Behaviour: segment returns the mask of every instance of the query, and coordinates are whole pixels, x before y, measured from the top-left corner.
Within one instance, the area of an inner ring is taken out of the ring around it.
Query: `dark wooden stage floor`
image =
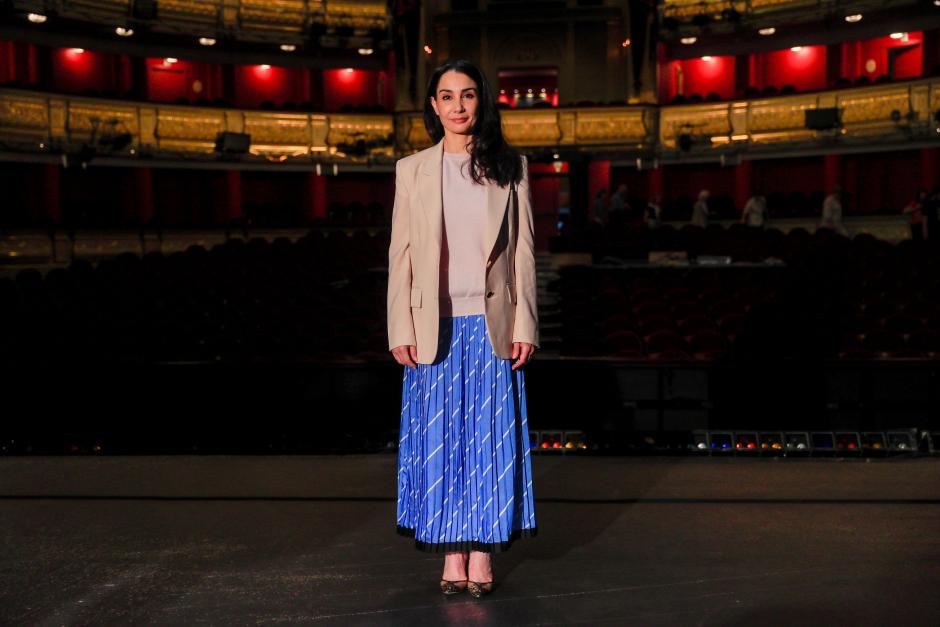
[[[496,560],[497,591],[479,602],[466,595],[445,599],[435,590],[442,558],[418,552],[394,531],[395,457],[390,454],[328,457],[0,457],[0,625],[129,625],[133,624],[498,625],[937,625],[940,617],[940,459],[871,460],[535,457],[538,538],[521,540]]]

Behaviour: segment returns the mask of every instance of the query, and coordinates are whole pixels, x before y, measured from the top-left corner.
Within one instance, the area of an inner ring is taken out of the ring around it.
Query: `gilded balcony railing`
[[[385,1],[378,0],[229,0],[157,0],[155,14],[136,19],[146,19],[158,27],[162,24],[174,30],[198,32],[207,36],[221,29],[238,37],[244,35],[250,38],[260,35],[275,37],[279,34],[299,37],[304,34],[310,24],[321,24],[327,27],[347,26],[364,33],[371,30],[388,28],[391,18]],[[123,24],[133,12],[131,0],[56,0],[56,14],[61,17],[110,25]],[[45,12],[48,3],[37,0],[13,0],[14,8],[20,11]]]
[[[940,77],[906,82],[749,100],[666,106],[643,105],[515,110],[501,111],[504,133],[511,143],[527,151],[566,149],[627,158],[655,153],[668,159],[689,152],[706,155],[710,152],[784,151],[822,146],[940,141]],[[312,160],[351,163],[391,163],[398,156],[427,147],[430,143],[420,111],[394,114],[343,114],[280,112],[140,103],[60,95],[13,89],[0,89],[0,149],[7,151],[69,152],[116,134],[131,135],[126,155],[203,159],[213,158],[216,138],[223,131],[249,134],[252,139],[248,158],[279,162]],[[806,110],[835,107],[839,112],[840,124],[831,130],[811,130],[805,127]]]

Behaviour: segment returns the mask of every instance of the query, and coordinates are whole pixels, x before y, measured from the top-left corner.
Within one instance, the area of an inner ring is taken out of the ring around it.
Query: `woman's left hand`
[[[524,342],[513,342],[511,357],[514,360],[518,360],[510,367],[513,371],[528,362],[535,350],[535,346],[532,344]]]

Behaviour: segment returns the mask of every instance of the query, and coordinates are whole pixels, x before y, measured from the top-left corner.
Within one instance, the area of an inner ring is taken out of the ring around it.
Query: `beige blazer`
[[[402,345],[417,345],[418,363],[433,364],[438,351],[439,311],[439,281],[443,218],[442,179],[443,139],[435,145],[397,161],[391,238],[389,250],[389,280],[387,298],[387,311],[389,350]],[[534,233],[527,161],[522,157],[523,176],[515,192],[511,192],[512,185],[502,186],[486,181],[486,237],[491,249],[485,272],[485,320],[494,353],[504,359],[511,359],[512,342],[526,342],[538,346],[537,291],[534,252]]]

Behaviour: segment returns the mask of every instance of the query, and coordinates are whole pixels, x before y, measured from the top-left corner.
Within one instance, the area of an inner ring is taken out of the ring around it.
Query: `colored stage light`
[[[835,438],[832,432],[813,432],[811,435],[811,443],[813,451],[826,454],[830,454],[835,452]]]
[[[893,452],[914,453],[917,451],[916,439],[915,437],[916,431],[913,430],[909,431],[893,431],[886,433],[889,450]]]
[[[539,432],[530,430],[529,433],[529,443],[530,449],[537,449],[539,445]]]
[[[728,452],[734,450],[734,440],[732,434],[729,432],[710,432],[709,437],[710,449],[713,451]]]
[[[734,440],[735,444],[735,450],[737,451],[746,453],[757,452],[758,448],[758,441],[757,434],[753,432],[736,432]]]
[[[862,449],[870,452],[881,453],[885,451],[886,447],[886,443],[884,434],[880,432],[863,432],[861,436]]]
[[[778,454],[783,452],[783,443],[784,441],[783,434],[779,432],[760,432],[758,435],[759,447],[762,453],[767,454]]]
[[[856,432],[840,432],[835,435],[836,447],[840,452],[845,453],[855,454],[860,452],[861,448],[860,435]]]
[[[588,448],[585,439],[583,432],[579,431],[570,431],[564,433],[564,445],[566,450],[584,450]]]
[[[810,454],[812,450],[810,435],[806,432],[787,432],[784,434],[785,454],[797,456]]]
[[[541,431],[541,441],[540,448],[548,450],[563,450],[563,434],[559,431]]]

